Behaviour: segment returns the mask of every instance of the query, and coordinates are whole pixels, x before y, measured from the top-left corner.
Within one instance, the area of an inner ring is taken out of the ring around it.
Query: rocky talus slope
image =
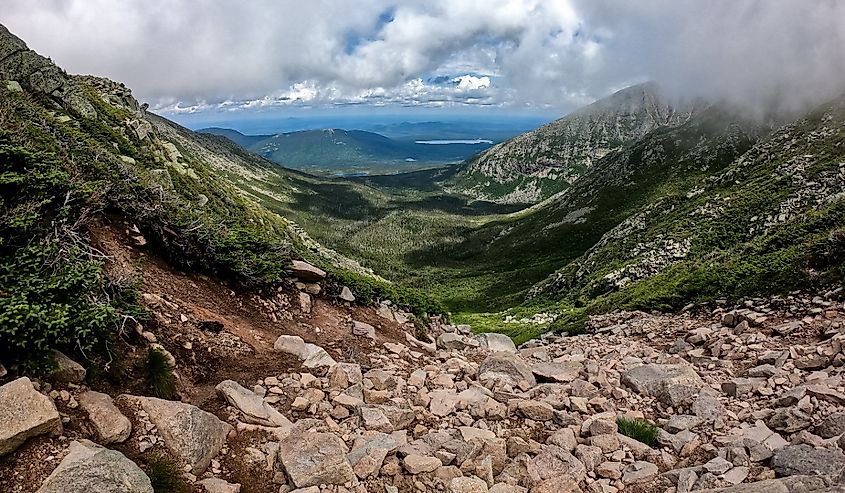
[[[81,385],[79,366],[63,358],[60,373],[44,382],[20,378],[0,387],[0,454],[21,454],[17,460],[0,462],[0,477],[7,492],[97,491],[152,492],[150,480],[130,458],[166,453],[182,464],[187,483],[198,492],[394,492],[405,491],[492,492],[794,492],[845,492],[845,390],[843,380],[845,313],[841,289],[816,297],[797,293],[783,298],[749,300],[737,307],[721,303],[676,315],[620,312],[590,319],[588,335],[563,337],[550,334],[516,348],[508,338],[495,334],[470,335],[469,328],[433,322],[428,336],[417,339],[403,313],[386,304],[378,305],[378,320],[345,322],[328,330],[343,330],[358,349],[323,348],[319,330],[304,337],[282,334],[273,345],[278,358],[294,358],[290,371],[222,379],[202,406],[135,395],[112,398]],[[298,283],[302,293],[315,292],[320,282]],[[157,317],[170,317],[168,303],[157,303]],[[191,364],[179,354],[175,370]],[[387,327],[405,327],[385,338]]]
[[[659,128],[669,128],[685,123],[692,115],[695,107],[690,104],[675,105],[662,95],[655,83],[645,83],[624,89],[553,122],[497,145],[467,161],[452,181],[452,188],[480,199],[506,203],[534,203],[567,188],[595,162],[612,151],[638,139]]]

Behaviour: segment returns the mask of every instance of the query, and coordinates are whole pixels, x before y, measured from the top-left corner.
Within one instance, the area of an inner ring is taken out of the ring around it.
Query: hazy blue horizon
[[[389,111],[348,112],[335,110],[316,110],[312,112],[303,111],[277,114],[257,113],[226,114],[217,112],[213,113],[202,112],[198,113],[168,114],[162,115],[192,130],[214,127],[232,129],[248,135],[270,134],[330,128],[373,131],[380,126],[398,125],[404,123],[414,124],[429,123],[478,125],[480,130],[487,129],[522,132],[536,128],[562,116],[539,112],[535,114],[490,112],[471,112],[461,113],[429,111],[417,111],[404,113],[393,108]],[[480,134],[477,138],[486,138]]]

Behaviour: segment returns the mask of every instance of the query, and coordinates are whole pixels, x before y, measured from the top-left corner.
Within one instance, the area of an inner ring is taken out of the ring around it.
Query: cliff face
[[[675,106],[662,96],[654,83],[647,83],[624,89],[554,122],[495,146],[469,161],[455,179],[454,188],[479,198],[501,202],[536,202],[566,188],[603,156],[627,143],[638,139],[657,128],[677,126],[689,120],[694,111],[691,105]]]

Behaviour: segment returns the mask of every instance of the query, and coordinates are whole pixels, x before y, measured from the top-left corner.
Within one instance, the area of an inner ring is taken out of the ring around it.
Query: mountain
[[[578,301],[596,309],[623,307],[678,309],[688,303],[723,297],[734,299],[842,282],[845,239],[845,150],[840,143],[845,136],[845,97],[821,106],[767,136],[724,168],[711,169],[698,179],[687,178],[685,186],[666,189],[604,235],[586,253],[534,287],[532,296]]]
[[[247,135],[232,129],[212,127],[197,130],[201,133],[217,135],[225,137],[229,139],[245,149],[247,149],[260,142],[273,137],[273,135]]]
[[[152,256],[174,269],[212,277],[247,294],[275,288],[289,281],[292,260],[308,259],[348,286],[366,285],[372,295],[396,289],[361,266],[312,240],[298,225],[264,206],[263,200],[308,193],[320,184],[304,182],[299,173],[284,169],[219,136],[196,133],[146,111],[125,85],[95,76],[71,76],[49,60],[28,49],[24,42],[0,26],[0,191],[0,361],[15,362],[23,355],[35,359],[49,348],[88,351],[110,342],[116,322],[141,319],[138,285],[145,278],[128,263],[115,264],[113,256],[102,253],[104,245],[116,245],[111,236],[131,232]]]
[[[297,131],[268,136],[245,136],[235,131],[226,129],[206,129],[201,131],[231,138],[235,142],[256,153],[284,166],[314,173],[335,175],[375,174],[414,170],[419,168],[458,162],[488,147],[490,143],[480,142],[472,144],[456,143],[438,145],[417,143],[413,141],[394,140],[376,133],[359,130],[327,129]]]
[[[395,175],[333,180],[283,168],[231,141],[240,136],[196,133],[147,111],[126,86],[100,77],[69,75],[0,26],[0,482],[16,493],[211,491],[274,493],[281,491],[704,491],[730,493],[772,490],[833,493],[845,470],[841,378],[845,332],[845,96],[778,128],[748,117],[742,107],[702,104],[681,123],[658,126],[597,158],[564,190],[526,209],[444,192],[437,183],[451,170],[440,169]],[[370,266],[381,262],[398,282],[387,282],[345,255],[348,251]]]
[[[456,176],[449,184],[451,188],[481,199],[507,203],[534,203],[567,188],[599,159],[627,143],[635,140],[658,128],[676,126],[687,121],[694,112],[694,106],[687,104],[675,105],[661,94],[657,84],[647,83],[626,88],[560,119],[497,145],[464,163]]]

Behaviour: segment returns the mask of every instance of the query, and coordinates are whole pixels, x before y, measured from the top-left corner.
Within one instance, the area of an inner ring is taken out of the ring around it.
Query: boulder
[[[492,352],[500,351],[513,353],[517,352],[516,346],[511,338],[503,334],[495,333],[483,333],[475,336],[474,339],[478,343],[480,347],[488,350]]]
[[[541,453],[528,463],[527,470],[528,482],[530,486],[540,488],[544,491],[556,491],[552,488],[559,488],[559,491],[566,491],[567,485],[576,485],[586,477],[586,469],[583,463],[569,452],[557,446],[544,445]]]
[[[459,334],[453,333],[445,332],[438,336],[435,344],[439,348],[449,350],[460,350],[470,345],[470,340]]]
[[[778,409],[768,420],[768,424],[772,429],[788,433],[793,433],[808,428],[812,425],[812,417],[808,414],[795,407]]]
[[[36,391],[31,381],[26,376],[0,386],[0,456],[7,454],[15,450],[29,438],[48,433],[60,434],[62,430],[61,418],[52,400],[48,397]]]
[[[138,466],[119,452],[108,449],[87,440],[70,442],[69,452],[56,468],[46,479],[36,493],[154,493],[150,480]]]
[[[624,372],[621,378],[622,383],[641,395],[647,395],[657,398],[666,404],[674,406],[680,404],[672,396],[671,387],[678,386],[694,389],[693,395],[697,394],[699,389],[704,386],[704,382],[691,366],[680,364],[658,364],[654,363],[635,367]]]
[[[286,335],[281,335],[274,344],[274,350],[294,355],[302,361],[302,365],[307,368],[324,368],[334,366],[336,362],[323,348],[314,344],[304,342],[302,338],[298,336]]]
[[[653,463],[642,461],[636,461],[625,469],[622,476],[622,482],[626,485],[638,484],[650,481],[656,477],[658,473],[658,467]]]
[[[502,381],[516,387],[522,381],[526,382],[532,387],[536,385],[536,380],[531,370],[521,357],[515,354],[504,352],[495,352],[486,358],[479,367],[478,374],[478,380],[482,382],[486,380]]]
[[[109,395],[93,391],[87,391],[79,395],[78,400],[81,407],[87,414],[102,444],[122,443],[130,436],[132,428],[130,420],[120,412]]]
[[[279,443],[278,456],[288,476],[297,488],[302,488],[324,484],[341,485],[354,479],[355,475],[346,457],[349,451],[343,441],[335,435],[330,433],[312,433],[292,434],[282,439]]]
[[[779,476],[808,475],[816,475],[825,476],[835,483],[845,482],[845,453],[835,448],[815,448],[807,444],[786,446],[775,452],[771,460],[771,466]]]
[[[174,457],[188,465],[192,474],[199,475],[208,467],[213,457],[217,455],[225,443],[228,435],[233,430],[230,425],[220,420],[214,415],[189,404],[149,397],[122,395],[117,398],[139,406],[147,413],[151,422],[155,425],[165,444]]]
[[[549,421],[553,419],[554,415],[554,408],[548,403],[540,401],[522,400],[517,404],[517,408],[520,414],[526,418],[537,421]]]
[[[50,374],[51,378],[59,382],[76,383],[81,383],[85,380],[86,374],[86,369],[63,353],[53,350],[53,357],[58,367]]]
[[[449,493],[488,493],[488,487],[485,481],[477,477],[457,477],[452,479],[449,484]]]
[[[317,282],[323,280],[326,276],[326,272],[307,262],[299,260],[294,260],[292,263],[291,274],[303,281],[310,282]]]
[[[531,367],[532,372],[537,376],[540,381],[568,383],[576,379],[583,368],[583,363],[571,362],[543,362],[535,364]]]
[[[442,464],[439,458],[414,454],[409,454],[404,458],[403,463],[406,470],[411,474],[420,474],[434,471],[434,470],[443,465]]]
[[[287,427],[292,425],[291,421],[284,416],[261,397],[248,389],[231,380],[225,380],[216,386],[217,392],[232,406],[238,409],[243,416],[245,422],[260,425],[272,427]]]

